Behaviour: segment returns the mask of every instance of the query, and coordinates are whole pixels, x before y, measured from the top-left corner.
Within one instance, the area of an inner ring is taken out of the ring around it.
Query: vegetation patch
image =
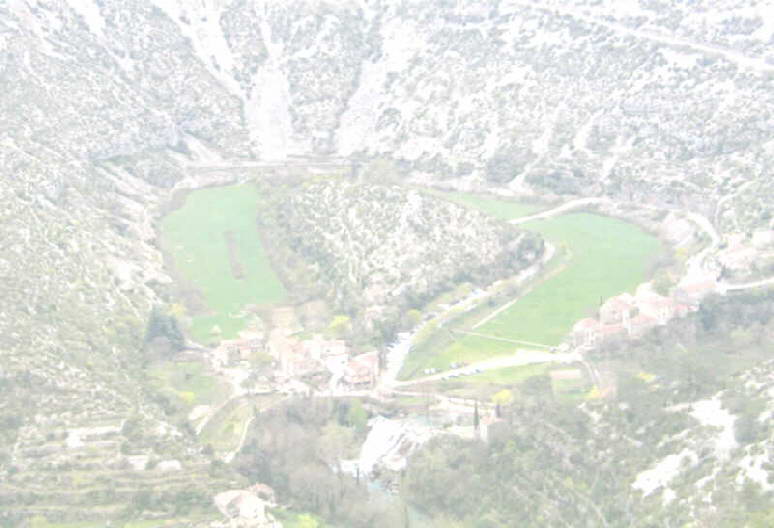
[[[508,309],[478,329],[483,334],[535,342],[553,346],[561,343],[576,321],[595,314],[597,308],[605,299],[627,291],[633,292],[637,285],[646,280],[652,264],[662,249],[660,241],[635,225],[609,217],[586,213],[574,213],[551,219],[528,223],[522,227],[538,232],[555,245],[570,248],[571,260],[565,268],[544,282],[536,286]]]
[[[416,311],[425,307],[429,301],[466,283],[482,286],[510,276],[527,267],[542,255],[543,243],[540,237],[493,219],[485,214],[416,190],[408,190],[399,186],[324,181],[312,184],[273,190],[262,215],[261,228],[273,258],[281,258],[284,283],[293,285],[293,295],[298,298],[324,300],[333,312],[349,317],[353,336],[362,340],[366,336],[373,345],[391,341],[401,329],[410,328]]]
[[[476,209],[502,220],[510,220],[538,213],[540,210],[544,209],[544,205],[514,201],[482,195],[459,192],[453,192],[434,190],[428,190],[430,194]]]
[[[257,226],[259,191],[253,184],[202,189],[190,193],[181,207],[167,215],[161,222],[161,239],[166,254],[170,259],[181,283],[186,285],[183,294],[192,317],[190,331],[193,338],[202,342],[209,341],[213,327],[218,326],[223,338],[233,338],[246,324],[245,306],[250,305],[263,305],[281,302],[285,297],[285,290],[271,266],[263,249]]]
[[[233,407],[230,411],[214,418],[207,424],[201,434],[202,442],[211,445],[216,452],[221,453],[227,452],[236,448],[242,436],[245,427],[252,413],[252,406],[246,403],[243,403]]]
[[[463,378],[467,382],[471,382],[501,384],[508,384],[517,383],[525,380],[530,377],[544,374],[550,369],[550,364],[546,363],[535,364],[488,370],[481,373]]]
[[[453,362],[461,363],[481,361],[492,357],[511,354],[528,346],[496,339],[508,339],[554,346],[560,344],[577,320],[593,315],[601,302],[611,296],[633,290],[648,277],[652,266],[662,249],[660,241],[635,225],[609,217],[590,213],[574,213],[554,218],[526,223],[522,227],[539,233],[557,248],[557,255],[542,279],[521,293],[517,291],[508,299],[485,303],[441,328],[433,327],[431,323],[407,358],[401,373],[401,379],[420,376],[425,368],[446,369]],[[515,303],[484,324],[473,329],[476,323],[515,297],[519,297]],[[459,337],[453,330],[465,330],[493,337],[469,336]]]
[[[206,365],[199,362],[185,362],[161,361],[151,365],[148,372],[154,382],[163,388],[172,391],[186,403],[190,405],[215,404],[222,400],[226,395],[228,390],[226,386],[215,377],[207,373]]]

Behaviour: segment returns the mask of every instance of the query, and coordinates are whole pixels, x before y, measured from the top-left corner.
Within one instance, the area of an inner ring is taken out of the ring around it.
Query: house
[[[345,340],[325,340],[319,335],[315,335],[313,339],[303,341],[302,344],[305,354],[314,359],[320,361],[324,361],[332,357],[340,357],[348,355],[348,348]]]
[[[631,319],[628,323],[627,328],[629,337],[635,338],[644,335],[649,330],[659,324],[657,320],[645,314],[639,314]]]
[[[262,483],[257,483],[247,489],[247,491],[251,492],[257,496],[267,504],[267,506],[276,507],[277,505],[276,493],[274,489],[267,485]]]
[[[675,315],[676,311],[676,302],[670,298],[659,295],[655,293],[636,297],[636,304],[640,314],[656,320],[658,324],[663,325]]]
[[[240,361],[249,359],[253,355],[264,350],[263,337],[263,333],[253,332],[240,332],[239,337],[235,339],[226,340],[222,340],[218,346],[213,352],[213,361],[216,367],[223,367],[232,366]]]
[[[573,327],[572,332],[573,342],[576,347],[591,347],[598,343],[601,335],[600,332],[600,325],[597,320],[590,318],[586,318],[577,322]]]
[[[375,383],[379,373],[379,355],[377,351],[367,353],[358,355],[350,359],[345,367],[344,382],[353,387],[370,387]]]
[[[602,342],[610,340],[620,336],[626,336],[628,333],[627,327],[622,324],[611,324],[607,325],[599,325],[599,341]],[[628,324],[628,318],[627,321]]]
[[[599,311],[600,315],[600,322],[606,325],[625,324],[630,318],[635,310],[634,299],[630,294],[626,293],[621,295],[610,298],[601,306]]]
[[[243,490],[233,490],[220,493],[214,497],[214,502],[221,514],[233,521],[243,521],[235,525],[244,526],[248,526],[244,521],[250,521],[249,526],[259,527],[272,527],[277,526],[273,518],[266,511],[266,506],[265,502],[252,492]]]
[[[249,359],[252,355],[263,351],[263,334],[250,332],[240,332],[238,339],[225,339],[219,343],[218,348],[226,351],[230,361],[239,361],[243,359]]]
[[[673,293],[673,297],[679,305],[683,305],[693,310],[697,309],[702,299],[717,290],[718,286],[716,279],[708,276],[703,278],[689,281],[684,281],[678,284]]]
[[[309,356],[305,353],[303,348],[297,340],[293,340],[290,347],[286,348],[283,352],[280,358],[280,375],[286,378],[301,377],[313,374],[324,370],[321,362]]]
[[[497,412],[492,412],[491,414],[481,419],[479,426],[479,433],[481,440],[488,443],[507,436],[508,428],[508,424],[501,416],[497,416]]]

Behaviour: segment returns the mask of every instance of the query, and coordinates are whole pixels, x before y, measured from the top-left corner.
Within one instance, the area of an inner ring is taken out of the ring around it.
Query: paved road
[[[774,276],[769,278],[757,281],[745,283],[737,284],[724,283],[720,283],[720,289],[723,291],[737,291],[749,289],[753,289],[770,285],[774,285]]]

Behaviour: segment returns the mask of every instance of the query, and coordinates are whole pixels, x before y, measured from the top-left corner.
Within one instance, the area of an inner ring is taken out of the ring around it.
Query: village
[[[209,351],[209,361],[214,371],[232,380],[238,380],[240,385],[234,392],[238,394],[253,394],[279,392],[291,394],[308,395],[316,391],[323,391],[330,395],[370,389],[376,384],[380,368],[380,354],[375,350],[356,354],[345,340],[300,332],[291,307],[282,307],[274,310],[271,317],[272,329],[267,332],[254,328],[239,332],[237,338],[221,340],[217,347]],[[256,356],[264,361],[256,362]]]

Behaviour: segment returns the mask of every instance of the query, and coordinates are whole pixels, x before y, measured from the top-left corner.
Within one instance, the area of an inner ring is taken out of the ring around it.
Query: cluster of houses
[[[318,375],[330,376],[332,381],[331,388],[342,385],[346,388],[357,389],[371,388],[375,383],[379,374],[380,360],[378,352],[374,351],[355,355],[343,339],[327,339],[320,335],[315,335],[310,338],[302,339],[292,334],[285,328],[274,328],[267,338],[262,332],[250,331],[240,332],[238,338],[222,340],[217,348],[212,351],[211,360],[214,368],[218,370],[244,365],[258,354],[264,354],[271,359],[272,377],[279,383],[311,377]]]
[[[634,295],[626,293],[610,298],[600,306],[597,318],[585,318],[575,324],[572,331],[572,341],[575,347],[588,349],[615,338],[638,338],[652,328],[665,324],[674,317],[680,317],[698,309],[701,299],[707,295],[718,290],[716,279],[710,276],[693,279],[678,285],[669,296],[660,295],[654,291],[649,283],[641,284]]]

